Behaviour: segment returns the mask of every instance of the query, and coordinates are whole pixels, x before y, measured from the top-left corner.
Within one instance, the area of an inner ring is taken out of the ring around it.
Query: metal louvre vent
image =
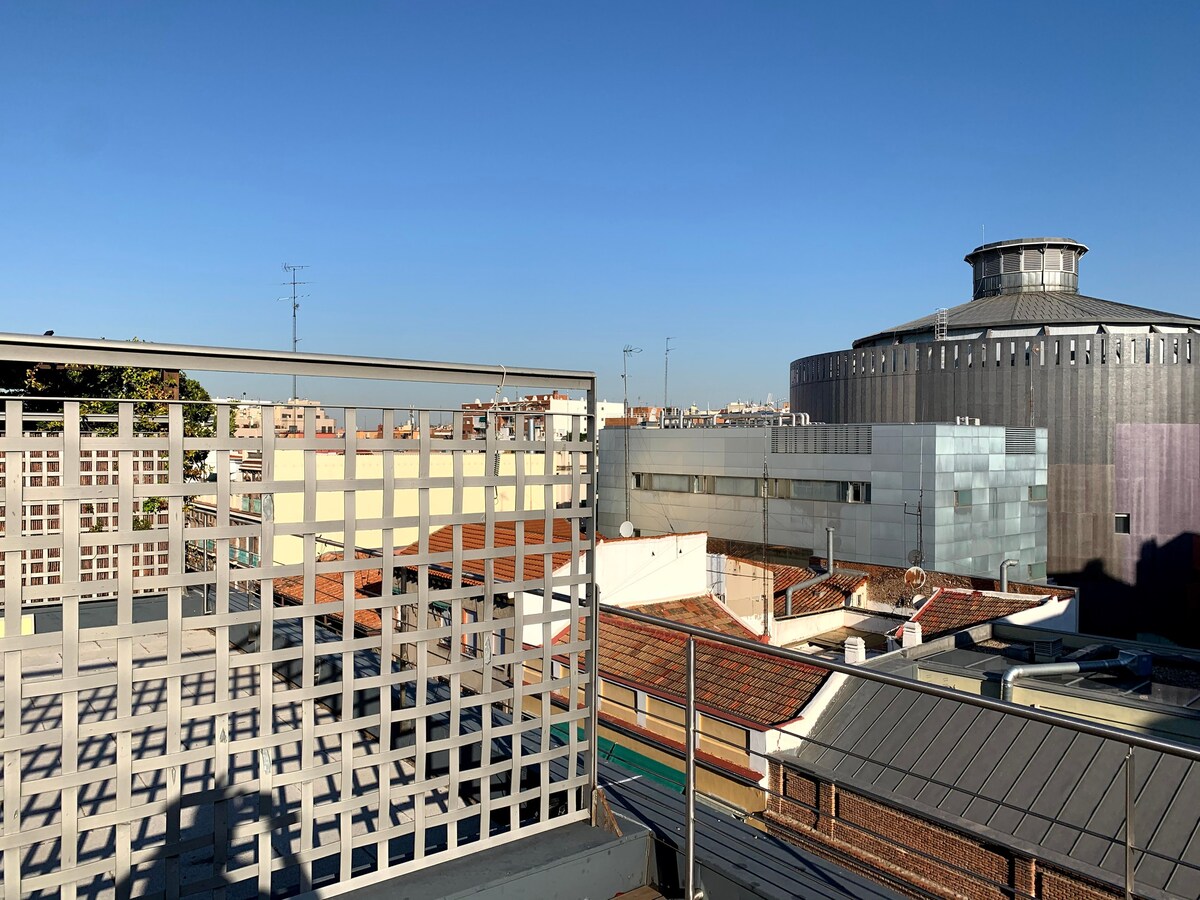
[[[1042,271],[1042,253],[1040,248],[1025,247],[1023,252],[1022,267],[1022,271]]]
[[[1005,441],[1005,454],[1034,454],[1036,443],[1035,437],[1036,433],[1034,428],[1026,427],[1012,427],[1006,428]]]
[[[1062,270],[1066,272],[1074,272],[1076,255],[1074,250],[1065,249],[1061,251],[1062,253]]]
[[[1000,274],[1000,262],[999,255],[994,253],[984,258],[984,272],[985,276],[992,276]]]
[[[1021,254],[1020,249],[1002,251],[1002,273],[1006,274],[1019,272],[1021,269]]]
[[[1062,271],[1062,259],[1063,251],[1057,248],[1047,248],[1044,252],[1044,265],[1046,270],[1051,271]]]
[[[776,453],[831,453],[870,454],[872,450],[872,429],[870,425],[814,425],[810,426],[774,427],[771,434],[771,452]]]

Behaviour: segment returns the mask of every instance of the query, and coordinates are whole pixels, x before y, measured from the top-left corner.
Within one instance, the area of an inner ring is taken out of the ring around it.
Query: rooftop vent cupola
[[[973,299],[1020,292],[1045,292],[1078,293],[1078,260],[1089,250],[1086,246],[1073,240],[1064,238],[1026,238],[985,244],[975,249],[963,259],[973,267]]]

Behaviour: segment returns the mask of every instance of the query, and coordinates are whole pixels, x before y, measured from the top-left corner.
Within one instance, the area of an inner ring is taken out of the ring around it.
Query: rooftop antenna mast
[[[298,286],[304,285],[309,283],[297,281],[297,271],[310,267],[306,265],[295,265],[284,263],[281,268],[290,274],[291,278],[290,282],[283,283],[285,287],[290,284],[291,288],[292,332],[292,352],[298,352],[298,345],[299,341],[297,329],[297,312],[299,307],[297,290]],[[298,376],[293,373],[292,386],[292,399],[298,399]],[[285,297],[280,299],[289,299]]]
[[[767,455],[764,451],[762,490],[762,528],[763,532],[762,549],[762,566],[763,576],[761,601],[762,599],[763,614],[762,637],[768,640],[770,633],[769,629],[770,603],[768,595],[767,584],[770,573],[768,562],[768,500],[769,496],[768,483],[769,473]]]
[[[674,337],[667,337],[665,342],[664,365],[664,399],[662,415],[660,423],[660,427],[665,427],[667,410],[669,407],[669,354],[672,348],[670,344]]]

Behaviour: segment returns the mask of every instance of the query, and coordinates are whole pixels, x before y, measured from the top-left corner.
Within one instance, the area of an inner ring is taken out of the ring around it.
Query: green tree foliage
[[[83,430],[93,434],[115,434],[118,426],[110,421],[88,421],[88,417],[108,417],[117,415],[118,405],[109,398],[140,400],[134,406],[134,425],[137,432],[147,434],[166,433],[167,401],[174,398],[177,386],[179,400],[190,401],[183,405],[184,435],[192,437],[212,437],[215,433],[215,408],[207,391],[199,382],[180,372],[120,366],[34,364],[5,364],[0,367],[0,395],[34,398],[56,398],[26,403],[26,412],[48,415],[36,426],[42,430],[62,429],[62,422],[53,418],[55,414],[61,415],[62,406],[58,399],[80,399]],[[185,476],[189,481],[204,478],[205,451],[188,451],[184,458]]]

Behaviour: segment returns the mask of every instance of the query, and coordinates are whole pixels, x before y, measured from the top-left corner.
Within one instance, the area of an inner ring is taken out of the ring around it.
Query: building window
[[[849,503],[870,503],[870,484],[865,482],[845,482],[845,500]]]
[[[713,493],[718,495],[731,496],[754,497],[759,496],[758,479],[753,478],[722,476],[714,476],[712,480],[713,484]]]
[[[1131,534],[1131,521],[1130,514],[1126,513],[1117,513],[1114,518],[1114,533],[1119,534]]]
[[[1047,485],[1033,485],[1029,487],[1028,498],[1031,501],[1043,501],[1047,500]]]
[[[686,493],[693,493],[696,489],[696,477],[691,475],[655,473],[649,477],[648,489],[660,491]]]
[[[793,480],[790,485],[790,495],[792,500],[809,500],[838,502],[844,498],[842,483],[830,481],[804,480]]]
[[[955,507],[968,507],[972,505],[973,501],[973,496],[971,490],[954,491],[954,503]]]
[[[632,487],[635,489],[642,489],[644,476],[643,473],[632,473]]]

